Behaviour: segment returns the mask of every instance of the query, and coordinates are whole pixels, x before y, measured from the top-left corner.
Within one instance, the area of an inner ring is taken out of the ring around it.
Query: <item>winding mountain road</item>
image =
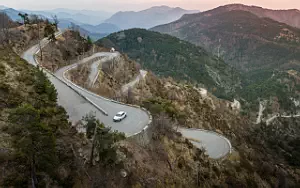
[[[147,75],[147,71],[143,70],[140,70],[140,73],[135,79],[128,83],[122,86],[122,89],[121,89],[123,93],[124,93],[128,92],[129,88],[131,88],[135,86],[141,79],[145,79],[146,75]]]
[[[261,101],[259,104],[259,110],[256,122],[256,124],[260,124],[262,122],[263,112],[264,111],[266,107],[265,108],[265,103]]]
[[[230,141],[226,138],[219,134],[214,132],[200,129],[193,129],[179,128],[178,132],[179,131],[181,132],[183,136],[189,139],[193,145],[194,145],[198,148],[205,148],[207,153],[210,158],[217,159],[222,158],[229,154],[231,151],[232,147]]]
[[[270,125],[276,118],[293,118],[300,117],[300,114],[294,115],[282,115],[276,114],[278,115],[275,115],[270,118],[266,120],[266,125]]]
[[[114,103],[109,100],[92,93],[80,87],[75,85],[64,77],[63,73],[67,70],[77,65],[88,61],[96,57],[111,55],[110,53],[97,53],[90,57],[85,59],[74,65],[67,66],[59,70],[55,73],[56,77],[46,71],[46,75],[56,88],[58,95],[58,104],[65,108],[69,116],[70,121],[74,124],[80,120],[88,113],[91,112],[95,113],[96,117],[107,126],[117,131],[124,132],[127,136],[131,136],[140,132],[145,129],[150,119],[149,115],[144,111],[138,108],[132,107],[125,105]],[[35,45],[22,54],[22,58],[28,61],[31,65],[37,66],[38,64],[35,59],[35,55],[39,49],[39,45]],[[117,123],[113,122],[113,116],[120,111],[127,111],[128,117],[121,122]],[[96,106],[106,110],[107,115],[100,111]],[[41,41],[43,47],[48,43],[46,39]],[[89,101],[85,99],[89,99]]]
[[[69,120],[74,124],[80,120],[89,112],[94,112],[97,118],[107,126],[113,129],[124,133],[128,136],[134,135],[146,129],[152,116],[142,109],[118,103],[109,99],[102,97],[76,85],[66,78],[66,72],[74,68],[80,64],[89,62],[96,58],[111,58],[117,56],[118,53],[101,52],[84,59],[75,64],[64,67],[58,70],[54,75],[46,70],[45,73],[56,89],[58,94],[58,104],[65,108],[69,116]],[[222,158],[231,152],[231,145],[229,140],[218,134],[210,131],[195,129],[186,129],[182,128],[179,130],[183,135],[183,136],[191,140],[194,145],[199,148],[205,148],[209,157],[216,159]],[[35,45],[23,53],[22,58],[26,60],[33,65],[37,67],[38,63],[35,57],[39,50],[39,45]],[[129,117],[118,123],[113,122],[113,116],[120,111],[126,111]],[[140,78],[144,78],[146,76],[146,72],[141,72],[137,78],[122,88],[128,88],[133,86],[138,82]],[[41,41],[41,46],[46,46],[49,42],[45,39]]]

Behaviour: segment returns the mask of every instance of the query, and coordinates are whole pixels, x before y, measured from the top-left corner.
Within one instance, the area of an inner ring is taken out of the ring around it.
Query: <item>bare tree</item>
[[[9,35],[9,29],[11,25],[12,22],[8,16],[4,13],[0,13],[0,40],[1,44],[8,43],[10,38]]]
[[[34,14],[31,14],[29,17],[30,23],[32,24],[36,24],[41,21],[39,19],[38,16],[39,15]]]
[[[127,102],[127,103],[132,104],[134,101],[134,94],[131,87],[128,88]]]
[[[54,24],[54,25],[56,29],[57,32],[58,29],[59,20],[58,17],[55,15],[53,15],[52,17]]]

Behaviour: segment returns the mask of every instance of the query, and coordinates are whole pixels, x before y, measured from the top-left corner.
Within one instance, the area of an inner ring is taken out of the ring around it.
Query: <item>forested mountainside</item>
[[[54,186],[68,186],[72,181],[72,176],[77,175],[72,169],[76,168],[75,158],[74,158],[70,142],[76,140],[76,136],[72,137],[68,132],[70,129],[65,110],[56,103],[57,97],[55,88],[51,84],[42,71],[30,65],[15,54],[10,48],[0,50],[0,130],[1,128],[0,140],[1,152],[0,150],[1,160],[0,165],[3,172],[0,176],[0,183],[5,187],[13,186],[14,187],[27,187],[29,182],[39,180],[38,185],[43,186],[47,185]],[[64,176],[59,176],[62,171],[66,172]]]
[[[167,35],[145,30],[137,29],[131,29],[109,35],[109,36],[98,41],[97,44],[106,47],[113,47],[120,51],[127,53],[129,57],[141,64],[143,68],[148,69],[152,71],[159,76],[166,77],[170,76],[180,81],[187,80],[195,85],[204,86],[210,90],[216,96],[233,100],[233,98],[240,100],[243,104],[245,112],[256,111],[258,106],[259,100],[265,99],[270,100],[270,106],[279,106],[269,108],[269,112],[278,113],[282,113],[285,111],[290,110],[290,106],[294,106],[291,98],[299,100],[298,94],[299,90],[298,84],[299,80],[291,75],[287,72],[281,70],[257,69],[249,72],[237,69],[235,69],[233,65],[229,65],[220,58],[214,56],[202,48],[189,43]]]
[[[131,58],[135,60],[142,65],[143,68],[151,70],[157,75],[166,77],[170,76],[178,80],[183,80],[200,85],[204,85],[211,91],[218,96],[224,96],[237,90],[241,85],[241,79],[239,74],[231,67],[226,64],[223,60],[219,59],[200,47],[198,47],[188,42],[183,41],[169,35],[166,35],[141,29],[131,29],[109,35],[109,36],[96,42],[96,44],[109,48],[114,47],[119,51],[124,52]]]
[[[285,69],[283,70],[294,69],[299,70],[300,52],[299,43],[300,45],[300,30],[282,23],[266,18],[261,18],[249,12],[243,11],[227,11],[220,13],[216,10],[209,13],[205,13],[194,15],[190,17],[186,17],[170,24],[156,27],[152,29],[152,30],[170,34],[179,38],[204,47],[209,51],[223,58],[228,63],[243,71],[249,71],[261,69]]]
[[[152,28],[152,30],[170,34],[200,46],[202,46],[210,52],[224,59],[226,63],[230,64],[243,75],[243,86],[239,93],[239,96],[251,103],[263,100],[269,101],[269,112],[274,113],[286,111],[290,111],[290,106],[295,107],[292,101],[295,97],[299,101],[299,89],[298,85],[299,81],[298,77],[293,76],[292,72],[299,72],[300,68],[300,29],[267,18],[263,18],[246,11],[226,9],[226,7],[221,7],[205,12],[186,16],[172,23]]]

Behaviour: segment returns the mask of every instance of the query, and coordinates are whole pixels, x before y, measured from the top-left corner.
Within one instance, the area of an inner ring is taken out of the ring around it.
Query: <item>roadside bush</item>
[[[6,72],[5,70],[5,66],[2,64],[0,64],[0,75],[5,76]]]

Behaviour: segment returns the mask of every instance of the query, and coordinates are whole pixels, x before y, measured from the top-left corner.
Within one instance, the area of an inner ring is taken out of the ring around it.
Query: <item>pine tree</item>
[[[37,187],[39,182],[37,175],[40,171],[46,171],[52,173],[55,169],[55,167],[58,161],[57,160],[55,149],[55,138],[50,128],[46,125],[42,123],[40,114],[39,110],[35,109],[31,104],[25,104],[11,111],[9,117],[9,122],[12,124],[11,129],[11,134],[13,137],[13,145],[16,151],[16,157],[20,158],[25,163],[26,173],[30,174],[31,179],[32,187]]]

